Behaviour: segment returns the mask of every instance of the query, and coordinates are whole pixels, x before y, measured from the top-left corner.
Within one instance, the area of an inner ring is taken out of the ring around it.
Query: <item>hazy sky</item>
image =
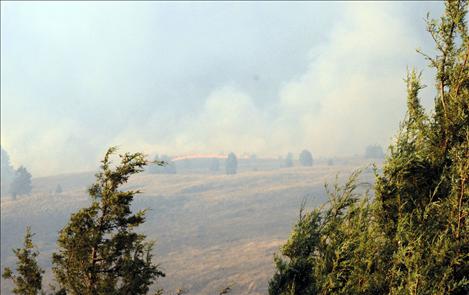
[[[438,17],[444,8],[441,2],[336,3],[318,2],[199,2],[1,2],[1,145],[8,151],[14,165],[25,164],[35,176],[94,169],[108,146],[119,145],[122,151],[140,151],[165,154],[246,152],[266,156],[284,155],[289,151],[297,154],[304,148],[310,149],[314,156],[362,154],[367,144],[388,145],[405,113],[405,86],[403,80],[407,66],[423,69],[426,84],[432,85],[431,73],[422,57],[414,51],[418,46],[431,53],[433,48],[423,20],[428,11]],[[430,87],[423,93],[425,106],[430,106],[433,99]]]

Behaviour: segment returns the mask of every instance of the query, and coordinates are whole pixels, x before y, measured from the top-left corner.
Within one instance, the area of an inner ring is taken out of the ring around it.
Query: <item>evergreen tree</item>
[[[55,194],[61,194],[63,191],[63,189],[61,185],[59,183],[56,187],[55,192]]]
[[[366,196],[361,200],[354,194],[356,178],[352,177],[343,188],[336,186],[330,197],[328,205],[301,216],[290,237],[275,260],[276,272],[269,285],[269,294],[469,294],[469,198],[469,100],[469,41],[465,19],[467,11],[467,1],[447,1],[445,13],[439,21],[428,20],[428,30],[435,41],[439,54],[434,58],[426,56],[437,72],[435,110],[428,116],[420,104],[418,95],[423,86],[417,71],[411,71],[407,77],[407,115],[385,161],[382,175],[376,175],[375,196],[371,202]]]
[[[60,286],[68,294],[146,294],[150,286],[156,278],[164,275],[152,261],[152,254],[153,242],[145,241],[146,236],[133,230],[144,222],[145,211],[139,211],[134,214],[131,210],[131,203],[135,195],[141,192],[132,190],[124,191],[118,189],[126,183],[131,175],[141,172],[145,166],[149,163],[141,153],[120,155],[120,164],[113,167],[110,158],[116,149],[111,147],[107,152],[102,163],[100,172],[96,174],[96,182],[90,187],[91,205],[72,214],[70,221],[60,232],[58,240],[58,250],[53,256],[53,271]]]
[[[237,172],[237,165],[238,167],[237,159],[236,155],[234,153],[230,153],[227,158],[226,161],[225,166],[226,174],[231,175],[236,174]]]
[[[16,170],[15,175],[15,177],[10,185],[10,192],[14,200],[15,198],[16,200],[17,195],[28,195],[30,194],[32,189],[31,180],[31,175],[27,170],[25,167],[21,166]]]
[[[291,234],[289,239],[281,249],[281,254],[274,257],[276,272],[269,283],[269,294],[283,295],[290,294],[385,294],[384,274],[378,270],[379,254],[383,245],[383,237],[378,226],[370,222],[374,209],[368,201],[367,195],[360,200],[356,190],[359,171],[355,171],[342,188],[336,183],[331,191],[326,187],[329,200],[325,206],[305,213],[303,206],[300,212],[300,217]]]
[[[436,71],[436,90],[435,109],[431,116],[427,116],[419,102],[418,93],[422,87],[418,74],[414,72],[410,73],[407,82],[408,90],[407,115],[395,144],[391,146],[389,158],[384,167],[382,176],[378,177],[376,189],[376,200],[380,208],[379,221],[387,236],[386,247],[393,253],[387,257],[388,284],[391,293],[398,293],[407,290],[418,290],[423,293],[430,292],[441,294],[469,294],[469,218],[469,188],[466,183],[469,178],[469,72],[468,67],[469,41],[465,19],[467,11],[467,1],[447,1],[444,14],[439,21],[427,19],[427,28],[435,42],[438,53],[436,57],[425,56]]]
[[[302,166],[312,166],[313,164],[313,158],[311,152],[307,150],[304,150],[300,153],[299,160]]]
[[[2,276],[5,279],[10,279],[14,285],[13,294],[32,295],[41,294],[42,284],[42,276],[44,272],[38,265],[37,261],[37,257],[39,254],[32,241],[32,235],[30,227],[27,226],[25,235],[23,248],[12,250],[17,258],[16,275],[10,268],[6,267]]]

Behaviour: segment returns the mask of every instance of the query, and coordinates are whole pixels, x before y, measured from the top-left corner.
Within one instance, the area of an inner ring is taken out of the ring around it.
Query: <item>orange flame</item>
[[[176,161],[188,159],[210,159],[214,158],[221,159],[226,159],[227,157],[226,155],[214,154],[195,154],[191,155],[187,155],[179,156],[173,158],[172,161]]]

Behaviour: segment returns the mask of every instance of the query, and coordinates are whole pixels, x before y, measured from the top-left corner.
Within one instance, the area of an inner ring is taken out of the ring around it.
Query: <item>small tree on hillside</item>
[[[63,191],[62,187],[59,183],[56,187],[55,192],[55,194],[61,194]]]
[[[292,167],[293,165],[293,154],[289,152],[286,157],[285,162],[285,167]]]
[[[113,167],[110,158],[116,149],[111,147],[107,152],[102,163],[100,172],[96,174],[96,182],[90,187],[89,192],[92,201],[90,206],[82,209],[72,215],[69,222],[60,232],[58,240],[58,251],[53,254],[53,271],[60,286],[66,293],[73,294],[93,295],[98,294],[146,294],[150,286],[156,278],[164,275],[152,261],[153,242],[147,242],[144,234],[138,233],[134,230],[145,221],[145,210],[132,213],[131,206],[134,196],[141,192],[137,190],[124,191],[119,188],[126,183],[131,175],[141,172],[145,166],[149,163],[141,153],[120,155],[120,164]]]
[[[27,170],[25,167],[21,166],[16,170],[15,175],[15,177],[12,182],[10,186],[10,192],[14,200],[15,198],[16,200],[17,195],[28,195],[30,194],[32,189],[31,180],[31,175]]]
[[[24,239],[24,247],[13,250],[14,253],[17,258],[17,265],[16,270],[17,274],[14,274],[10,268],[6,267],[2,276],[5,279],[10,279],[13,283],[15,287],[12,291],[14,294],[31,295],[39,294],[42,288],[42,276],[44,272],[38,265],[37,260],[39,253],[32,242],[32,235],[30,227],[27,227]]]
[[[311,152],[307,150],[304,150],[300,153],[299,160],[302,166],[312,166],[313,164],[313,158]]]
[[[225,166],[226,174],[231,175],[236,174],[237,172],[237,167],[238,163],[237,162],[237,158],[235,154],[234,153],[230,153],[227,158],[226,161]]]

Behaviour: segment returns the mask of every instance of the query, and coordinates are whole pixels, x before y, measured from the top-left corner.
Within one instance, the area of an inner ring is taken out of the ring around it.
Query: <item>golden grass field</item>
[[[170,175],[162,174],[141,174],[133,177],[126,187],[142,189],[143,193],[135,198],[134,209],[149,208],[146,222],[139,230],[147,234],[148,238],[157,240],[154,259],[168,275],[158,281],[158,286],[165,288],[170,293],[179,288],[187,290],[189,294],[215,294],[224,287],[231,286],[233,294],[267,294],[268,279],[273,275],[273,255],[285,241],[297,217],[302,200],[307,198],[307,208],[313,208],[325,202],[324,182],[333,183],[337,174],[342,181],[353,169],[366,166],[366,160],[356,160],[343,164],[330,166],[318,164],[312,167],[296,167],[254,171],[246,169],[235,175],[184,172]],[[41,252],[40,263],[43,268],[50,269],[50,258],[54,249],[58,230],[64,226],[72,212],[89,203],[85,188],[93,182],[93,173],[82,173],[38,178],[33,179],[33,193],[13,201],[6,197],[1,198],[1,268],[14,264],[11,248],[20,246],[25,227],[30,224],[35,235],[34,240]],[[11,285],[2,280],[2,294],[10,294]],[[368,169],[361,175],[364,180],[372,181],[372,172]],[[62,194],[51,193],[60,182],[64,190]],[[46,274],[46,287],[51,277],[49,270]]]

